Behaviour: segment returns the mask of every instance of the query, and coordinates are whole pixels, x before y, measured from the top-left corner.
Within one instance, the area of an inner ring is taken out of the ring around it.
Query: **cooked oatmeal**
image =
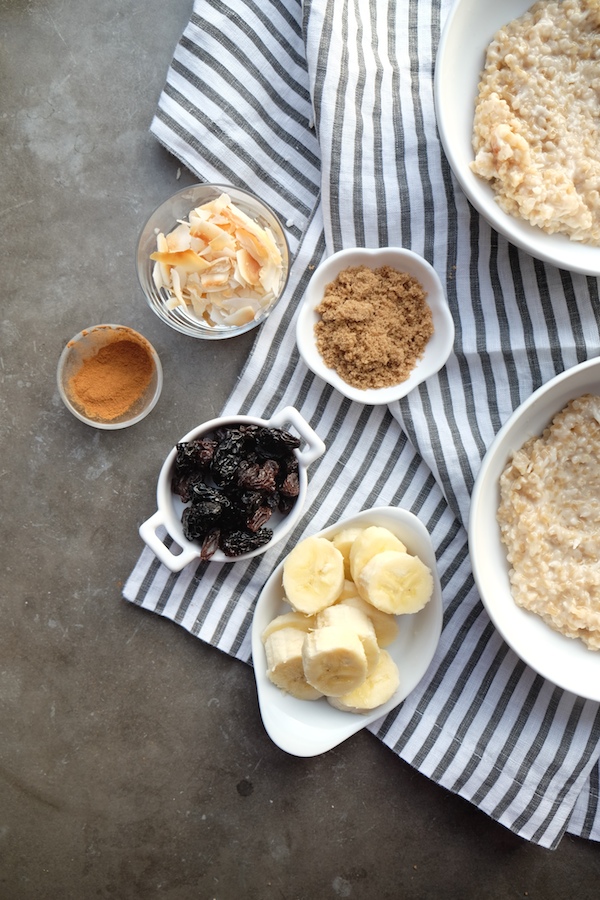
[[[506,213],[526,220],[549,233],[561,232],[578,242],[600,245],[600,0],[540,0],[526,13],[498,31],[488,48],[477,99],[473,135],[474,160],[472,170],[492,184],[499,205]]]
[[[588,394],[570,402],[554,419],[541,436],[530,439],[512,458],[499,480],[501,498],[498,513],[502,539],[507,548],[512,594],[518,605],[538,615],[554,629],[571,638],[579,638],[592,650],[600,650],[600,397]]]

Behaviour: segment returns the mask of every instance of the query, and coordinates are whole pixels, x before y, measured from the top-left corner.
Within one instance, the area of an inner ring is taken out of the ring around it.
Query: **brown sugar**
[[[426,302],[426,293],[420,283],[414,277],[388,266],[374,269],[361,265],[342,270],[334,281],[327,285],[323,299],[315,311],[322,317],[315,327],[318,350],[327,366],[336,370],[339,376],[350,385],[362,389],[375,389],[392,386],[406,380],[422,355],[434,330],[431,311]]]

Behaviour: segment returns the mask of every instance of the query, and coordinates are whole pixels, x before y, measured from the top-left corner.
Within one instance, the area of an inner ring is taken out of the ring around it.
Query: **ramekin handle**
[[[163,542],[156,533],[158,528],[165,524],[160,510],[139,526],[139,533],[142,539],[162,563],[173,572],[179,572],[188,564],[200,557],[200,549],[192,546],[181,548],[181,552],[177,554],[173,553]]]
[[[288,424],[293,425],[307,445],[304,449],[299,450],[300,461],[306,466],[313,462],[324,454],[326,446],[303,416],[293,407],[285,407],[274,415],[270,420],[269,424],[274,427],[284,428]]]

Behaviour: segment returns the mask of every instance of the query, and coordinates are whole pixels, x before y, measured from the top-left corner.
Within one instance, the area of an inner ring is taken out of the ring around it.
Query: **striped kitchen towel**
[[[530,670],[506,645],[491,624],[474,587],[465,530],[471,489],[485,451],[512,410],[539,386],[565,368],[600,353],[597,280],[544,266],[507,243],[469,205],[451,174],[437,135],[433,97],[434,56],[451,0],[304,0],[198,0],[175,54],[151,129],[157,138],[201,179],[243,185],[269,201],[285,224],[294,260],[285,297],[259,332],[251,355],[223,412],[268,417],[285,405],[296,406],[326,443],[327,452],[311,469],[308,501],[302,518],[286,545],[244,564],[193,564],[174,576],[145,547],[124,589],[125,598],[178,623],[203,640],[240,659],[251,661],[249,630],[254,603],[268,575],[294,541],[362,509],[380,505],[400,505],[417,513],[434,540],[444,595],[444,627],[438,651],[424,680],[402,705],[370,728],[391,750],[439,784],[459,794],[517,834],[546,847],[556,847],[565,832],[600,841],[599,799],[600,705],[562,691]],[[298,357],[293,334],[297,308],[314,267],[328,253],[342,246],[407,246],[429,259],[443,280],[457,329],[454,351],[443,371],[390,408],[361,406],[342,397],[309,372]]]

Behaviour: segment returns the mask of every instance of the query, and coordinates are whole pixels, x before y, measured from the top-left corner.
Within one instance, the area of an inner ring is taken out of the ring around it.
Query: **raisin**
[[[271,517],[273,510],[270,506],[261,506],[247,519],[246,524],[247,529],[252,532],[255,533],[267,523]]]
[[[282,494],[279,497],[278,508],[279,512],[285,515],[289,513],[293,507],[296,499]]]
[[[257,441],[256,448],[258,453],[265,458],[277,459],[286,456],[290,451],[299,447],[301,442],[289,432],[276,428],[262,427],[257,436]]]
[[[273,533],[269,528],[263,528],[253,534],[242,531],[236,531],[221,535],[219,543],[220,548],[226,556],[233,557],[246,553],[263,546],[271,540]]]
[[[241,461],[244,447],[244,434],[238,429],[231,429],[219,442],[214,452],[211,464],[211,473],[216,483],[223,486],[231,483],[234,479]]]
[[[213,529],[203,538],[202,543],[200,556],[201,560],[208,560],[213,556],[219,545],[220,533],[220,529]]]
[[[274,460],[268,459],[261,465],[256,463],[241,467],[238,473],[237,481],[240,486],[246,488],[271,492],[275,491],[277,486],[276,480],[279,469],[279,464]]]
[[[299,481],[298,474],[292,473],[286,476],[285,480],[280,487],[280,493],[285,496],[294,498],[298,496],[299,492]]]
[[[216,441],[209,439],[198,439],[188,442],[182,442],[177,445],[177,450],[175,466],[176,470],[183,470],[198,469],[205,470],[209,468],[213,455],[217,445]]]

